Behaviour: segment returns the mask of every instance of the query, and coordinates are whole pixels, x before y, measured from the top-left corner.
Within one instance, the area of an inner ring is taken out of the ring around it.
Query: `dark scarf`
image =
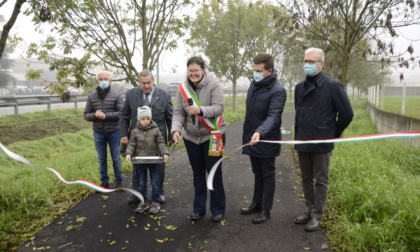
[[[111,88],[110,86],[107,88],[103,90],[104,89],[102,89],[98,86],[96,89],[97,92],[100,98],[103,99],[109,92]]]
[[[320,74],[321,76],[322,71],[320,71],[317,75],[311,76],[307,76],[305,80],[305,84],[306,84],[305,86],[315,85],[317,83],[317,79],[318,81]]]

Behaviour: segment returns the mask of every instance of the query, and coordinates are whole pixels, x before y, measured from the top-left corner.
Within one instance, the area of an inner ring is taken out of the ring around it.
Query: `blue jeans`
[[[93,133],[94,135],[95,146],[98,154],[99,165],[101,180],[103,184],[109,184],[109,178],[107,174],[107,145],[109,144],[111,156],[112,157],[114,173],[115,177],[115,183],[122,182],[121,167],[121,161],[119,152],[120,144],[120,131],[118,130],[109,134],[103,134],[95,132]]]
[[[148,203],[147,194],[147,170],[149,170],[150,177],[152,188],[152,202],[159,203],[160,203],[160,195],[159,174],[159,164],[135,164],[136,168],[138,177],[139,187],[139,191],[142,195],[144,197],[145,203]]]

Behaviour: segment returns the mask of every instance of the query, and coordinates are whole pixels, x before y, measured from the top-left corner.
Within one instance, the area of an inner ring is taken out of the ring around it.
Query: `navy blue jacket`
[[[320,72],[317,76],[312,77],[315,84],[309,82],[311,77],[308,77],[302,82],[297,85],[295,89],[295,140],[307,140],[326,139],[339,138],[344,130],[350,123],[353,117],[353,110],[342,83],[328,76],[324,72]],[[295,150],[305,152],[330,152],[335,148],[333,143],[321,144],[303,144],[295,145]]]
[[[172,101],[170,96],[168,92],[156,86],[152,96],[150,104],[152,115],[152,119],[158,126],[166,144],[168,140],[172,140],[171,134],[168,135],[166,131],[171,132],[172,117],[173,111]],[[120,115],[120,133],[121,137],[130,137],[131,130],[135,129],[137,124],[137,108],[143,106],[144,106],[143,93],[140,87],[130,89],[126,94],[126,96]]]
[[[261,134],[260,140],[281,140],[281,119],[287,96],[284,88],[277,78],[277,71],[274,69],[272,74],[259,82],[252,81],[248,90],[246,104],[246,113],[243,128],[243,144],[250,143],[253,133],[258,132]],[[272,158],[280,155],[281,145],[277,144],[257,143],[257,144],[250,146],[244,148],[242,153],[244,154],[261,158]]]

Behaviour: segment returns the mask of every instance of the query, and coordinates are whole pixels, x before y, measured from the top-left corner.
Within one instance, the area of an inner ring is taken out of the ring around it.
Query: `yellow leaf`
[[[156,239],[157,242],[162,243],[165,241],[163,240]]]
[[[129,244],[129,241],[128,240],[124,241],[128,244]]]
[[[109,246],[110,244],[111,246],[116,244],[116,241],[114,240],[111,242],[109,242]]]
[[[126,226],[127,230],[129,227],[128,223]]]
[[[99,225],[98,228],[101,228],[103,226]]]
[[[103,205],[103,208],[107,207],[105,206],[107,205]]]
[[[126,250],[127,248],[126,247],[122,247],[121,250]]]
[[[77,217],[76,222],[83,222],[88,218],[85,217]]]
[[[156,231],[158,231],[158,228],[153,229]]]
[[[199,250],[205,249],[205,247],[204,246],[200,246]]]
[[[144,228],[147,232],[149,229],[148,227],[144,227]]]
[[[110,232],[107,233],[110,235],[112,235],[112,233]]]
[[[223,226],[224,226],[226,222],[225,218],[224,220],[220,221]]]
[[[173,231],[178,229],[178,227],[177,226],[169,225],[170,226],[166,226],[166,229],[170,231]]]
[[[246,195],[245,197],[244,195],[243,199],[247,199]]]
[[[309,247],[303,247],[303,249],[307,250],[311,250],[311,248]]]
[[[105,202],[106,201],[108,200],[108,196],[101,195],[101,196]]]
[[[160,226],[160,220],[158,220],[158,226]]]

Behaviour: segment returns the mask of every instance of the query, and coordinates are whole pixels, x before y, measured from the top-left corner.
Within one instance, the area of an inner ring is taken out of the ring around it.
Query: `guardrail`
[[[14,107],[14,114],[17,119],[19,116],[19,106],[38,105],[47,105],[47,109],[50,114],[51,112],[51,104],[63,103],[63,102],[58,95],[56,96],[38,96],[16,97],[10,97],[0,98],[0,107]],[[75,107],[75,111],[79,110],[78,109],[78,102],[87,101],[87,95],[74,95],[66,102],[69,103],[73,102]]]
[[[19,116],[19,106],[40,105],[47,105],[47,109],[50,114],[51,112],[51,104],[63,103],[63,102],[58,95],[52,96],[45,95],[43,96],[36,96],[14,97],[6,97],[0,98],[0,107],[14,107],[14,114],[17,119]],[[69,101],[66,103],[74,103],[75,112],[78,110],[78,102],[82,102],[87,101],[87,95],[71,95]],[[237,95],[241,95],[245,96],[248,90],[236,90]],[[230,97],[233,95],[233,90],[223,90],[224,94]]]

